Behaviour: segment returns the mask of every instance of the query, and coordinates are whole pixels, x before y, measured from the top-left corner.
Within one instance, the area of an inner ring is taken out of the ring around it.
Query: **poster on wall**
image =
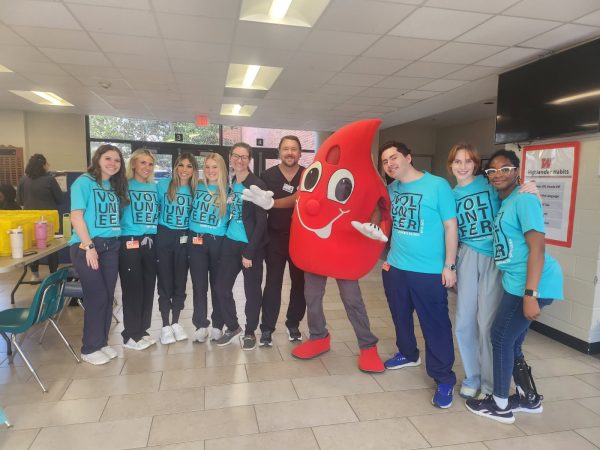
[[[535,180],[542,199],[546,236],[546,243],[571,248],[578,177],[580,142],[567,142],[560,143],[530,146],[523,148],[523,158],[521,178],[525,181]]]

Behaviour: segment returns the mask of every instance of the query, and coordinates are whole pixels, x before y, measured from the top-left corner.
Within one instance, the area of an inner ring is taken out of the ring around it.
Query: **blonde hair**
[[[131,155],[127,163],[126,174],[126,178],[129,180],[134,179],[135,175],[133,168],[134,163],[142,156],[147,156],[151,158],[154,164],[155,162],[155,157],[153,153],[149,150],[145,148],[137,148]],[[152,172],[148,178],[147,182],[154,182],[154,172]]]
[[[194,196],[198,183],[198,164],[195,156],[189,153],[183,153],[178,156],[175,162],[174,166],[171,180],[168,187],[167,196],[170,201],[174,201],[178,189],[181,185],[181,180],[178,174],[177,168],[182,161],[188,160],[192,166],[193,171],[192,176],[190,180],[190,188],[192,197]]]
[[[206,156],[204,161],[206,165],[207,160],[213,160],[217,165],[218,170],[217,187],[217,191],[212,201],[215,206],[219,209],[219,217],[223,217],[227,211],[227,196],[228,174],[225,162],[223,158],[220,154],[212,152]],[[204,177],[203,182],[209,192],[206,177]]]

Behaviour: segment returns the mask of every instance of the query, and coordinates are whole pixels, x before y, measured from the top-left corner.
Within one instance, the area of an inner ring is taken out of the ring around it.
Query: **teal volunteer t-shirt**
[[[84,174],[77,178],[71,187],[71,211],[80,210],[84,210],[84,219],[91,239],[98,237],[107,238],[120,236],[121,229],[120,226],[119,209],[120,203],[117,195],[112,188],[110,182],[107,180],[102,181],[102,185],[98,184],[95,179],[88,174]],[[69,245],[80,243],[82,241],[74,229]]]
[[[246,233],[243,222],[242,217],[243,204],[242,193],[245,188],[242,183],[234,183],[228,201],[230,209],[230,219],[226,234],[229,239],[241,242],[248,243],[248,239]]]
[[[407,183],[401,183],[397,180],[388,185],[388,190],[392,205],[392,229],[391,248],[386,261],[391,265],[402,270],[424,273],[441,274],[443,270],[445,259],[445,232],[443,222],[456,217],[456,205],[452,190],[446,180],[426,172],[420,179]]]
[[[157,187],[154,182],[145,183],[134,179],[130,179],[128,185],[128,192],[130,203],[123,211],[121,222],[122,235],[127,236],[139,236],[147,234],[156,234],[157,230],[158,216],[159,207],[158,202]]]
[[[497,192],[482,175],[478,175],[472,182],[465,186],[456,186],[453,190],[456,201],[457,213],[458,233],[459,241],[476,251],[489,257],[493,257],[493,232],[494,218],[498,211],[500,206],[500,200]]]
[[[519,193],[519,189],[515,188],[513,192],[503,201],[494,223],[494,257],[497,267],[502,273],[502,280],[503,288],[509,293],[516,296],[522,296],[526,287],[527,267],[527,262],[529,251],[525,238],[525,233],[532,230],[544,233],[545,231],[542,207],[538,198],[534,194]],[[538,288],[540,298],[560,300],[564,298],[563,291],[563,275],[559,264],[551,255],[545,253],[544,267]]]
[[[177,190],[174,200],[172,202],[167,195],[168,189],[171,178],[160,180],[157,186],[157,191],[160,208],[160,211],[158,224],[172,229],[181,230],[188,229],[189,225],[189,218],[192,202],[192,195],[189,185],[180,186]]]
[[[189,227],[192,232],[204,234],[211,234],[217,236],[224,236],[226,232],[229,218],[227,212],[221,216],[219,211],[214,202],[219,188],[215,185],[210,185],[199,184],[195,194],[191,210]]]

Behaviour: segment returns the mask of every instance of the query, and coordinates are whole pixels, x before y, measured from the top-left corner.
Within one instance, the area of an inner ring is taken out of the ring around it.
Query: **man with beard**
[[[304,273],[294,265],[289,256],[289,244],[291,220],[296,197],[296,192],[300,182],[303,167],[298,164],[301,154],[301,144],[298,137],[293,135],[288,135],[281,138],[279,145],[279,156],[281,163],[263,172],[261,177],[267,185],[267,189],[273,192],[274,205],[268,212],[268,229],[269,243],[267,247],[265,260],[266,264],[266,281],[263,293],[260,346],[272,346],[272,333],[274,332],[281,305],[281,293],[286,260],[289,264],[289,270],[291,281],[291,287],[286,324],[290,341],[302,341],[302,335],[299,329],[299,323],[304,317],[306,306],[304,294]]]

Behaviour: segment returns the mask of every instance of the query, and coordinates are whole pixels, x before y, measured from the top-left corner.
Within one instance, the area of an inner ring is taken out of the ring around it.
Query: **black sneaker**
[[[515,420],[510,403],[509,403],[505,409],[500,409],[497,405],[492,395],[487,395],[484,399],[480,400],[474,398],[466,400],[466,406],[469,411],[477,415],[507,424],[512,424]]]
[[[530,400],[525,397],[520,395],[517,393],[509,396],[509,406],[513,413],[520,412],[531,413],[535,414],[543,412],[543,408],[542,403],[543,396],[539,395],[533,400]]]
[[[267,330],[266,330],[262,332],[259,345],[262,347],[265,346],[272,347],[272,332]]]
[[[245,334],[242,338],[242,349],[247,351],[252,350],[256,348],[256,338],[254,334],[253,333],[251,334]]]
[[[236,330],[231,330],[227,329],[220,338],[215,341],[216,345],[219,346],[224,346],[230,344],[235,337],[240,334],[242,330],[239,326]]]
[[[298,327],[291,327],[287,329],[288,334],[289,342],[302,341],[303,339],[302,335]]]

